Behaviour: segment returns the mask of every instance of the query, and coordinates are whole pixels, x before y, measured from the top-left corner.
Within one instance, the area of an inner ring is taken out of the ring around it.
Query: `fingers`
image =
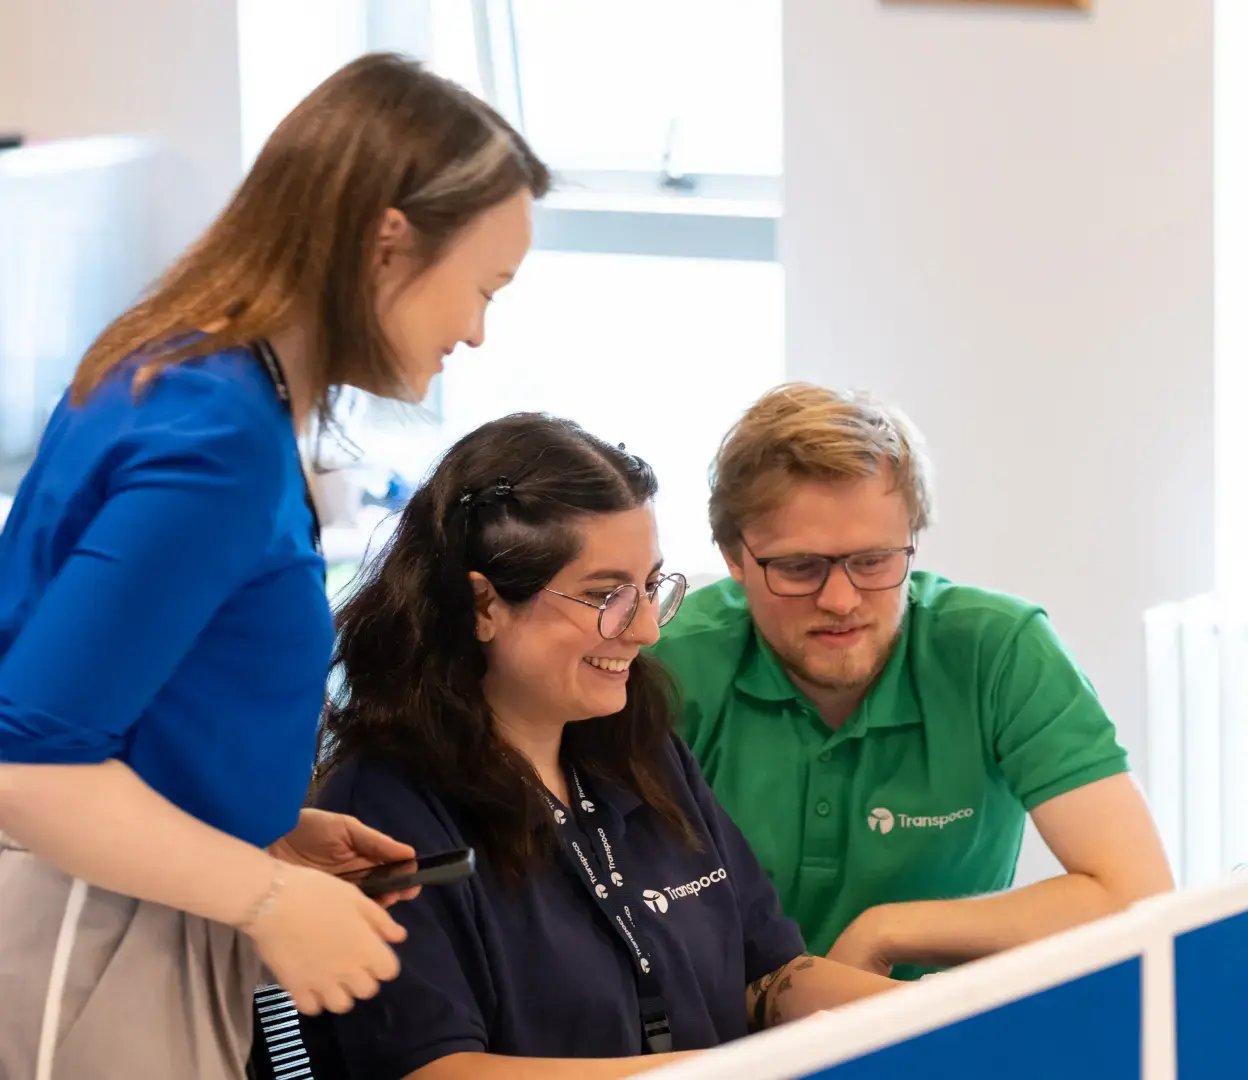
[[[338,984],[326,983],[315,988],[302,987],[297,990],[286,988],[297,1010],[304,1015],[314,1016],[326,1011],[341,1014],[350,1011],[356,1001],[368,1000],[376,996],[380,989],[380,982],[366,971],[360,971],[342,979]]]
[[[352,847],[358,856],[380,863],[398,861],[414,858],[416,853],[411,846],[400,842],[377,830],[365,825],[357,819],[348,815],[343,815]]]
[[[343,1014],[349,1012],[354,1004],[354,999],[344,986],[338,985],[323,988],[320,992],[321,1001],[325,1010],[338,1014]]]
[[[297,1011],[305,1015],[312,1016],[318,1015],[323,1011],[319,996],[309,989],[293,989],[289,987],[285,987],[295,1005]]]
[[[393,944],[400,943],[406,939],[407,933],[406,929],[392,918],[381,906],[371,901],[365,901],[365,909],[366,917],[372,927],[384,940]]]
[[[380,991],[380,984],[378,980],[363,971],[354,975],[346,981],[345,988],[354,1000],[367,1000],[375,996]]]
[[[421,890],[421,886],[416,886],[409,889],[383,895],[383,896],[376,898],[376,902],[383,908],[388,908],[397,903],[413,899],[418,896]]]

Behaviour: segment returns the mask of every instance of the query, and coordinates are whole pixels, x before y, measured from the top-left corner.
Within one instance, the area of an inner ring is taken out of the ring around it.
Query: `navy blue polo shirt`
[[[374,1080],[398,1079],[446,1055],[464,1052],[555,1058],[632,1056],[643,1052],[636,982],[630,954],[579,877],[560,858],[538,865],[519,886],[499,880],[478,846],[477,874],[465,883],[426,888],[418,898],[391,909],[409,935],[398,947],[402,972],[376,996],[332,1021],[352,1076]],[[674,1050],[711,1047],[747,1034],[746,985],[804,952],[800,931],[781,911],[777,895],[742,835],[719,805],[683,743],[670,743],[670,788],[700,839],[702,851],[691,850],[637,794],[582,777],[610,840],[617,869],[633,893],[628,905],[648,943],[671,1023]],[[348,812],[427,853],[473,843],[467,821],[455,808],[404,777],[396,767],[355,759],[332,774],[319,801],[327,809]]]

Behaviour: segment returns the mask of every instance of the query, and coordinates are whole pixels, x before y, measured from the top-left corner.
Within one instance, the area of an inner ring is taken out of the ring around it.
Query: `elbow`
[[[1148,899],[1174,890],[1175,883],[1171,870],[1163,857],[1156,866],[1134,876],[1129,880],[1099,881],[1109,901],[1109,910],[1106,914],[1117,914],[1127,910],[1135,904]]]

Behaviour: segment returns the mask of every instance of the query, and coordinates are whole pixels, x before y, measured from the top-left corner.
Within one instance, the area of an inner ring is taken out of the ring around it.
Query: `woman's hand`
[[[406,932],[391,916],[356,887],[319,869],[293,864],[280,869],[274,864],[276,874],[272,899],[242,928],[252,939],[263,962],[302,1012],[313,1015],[325,1010],[340,1013],[348,1011],[357,1000],[370,998],[378,992],[379,982],[396,977],[400,963],[391,945],[405,940]]]
[[[320,870],[333,875],[339,875],[389,862],[403,861],[415,857],[413,848],[363,824],[353,816],[314,809],[304,809],[294,830],[270,846],[269,853],[292,865]],[[383,896],[375,901],[386,908],[398,901],[412,899],[420,892],[419,886]]]

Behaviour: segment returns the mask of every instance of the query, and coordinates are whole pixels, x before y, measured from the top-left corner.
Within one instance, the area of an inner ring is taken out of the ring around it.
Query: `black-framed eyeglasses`
[[[632,625],[640,605],[641,589],[633,583],[626,583],[615,588],[599,603],[545,587],[546,592],[578,603],[598,611],[598,631],[604,639],[611,640],[619,637]],[[672,573],[647,586],[644,591],[649,602],[657,607],[656,623],[661,627],[670,622],[680,608],[687,590],[687,580],[682,574]]]
[[[912,545],[871,550],[836,556],[803,553],[770,557],[757,557],[741,537],[741,544],[763,571],[766,584],[774,595],[784,597],[802,597],[818,594],[824,589],[835,566],[842,566],[851,585],[859,591],[886,591],[898,588],[905,582],[916,548]]]

